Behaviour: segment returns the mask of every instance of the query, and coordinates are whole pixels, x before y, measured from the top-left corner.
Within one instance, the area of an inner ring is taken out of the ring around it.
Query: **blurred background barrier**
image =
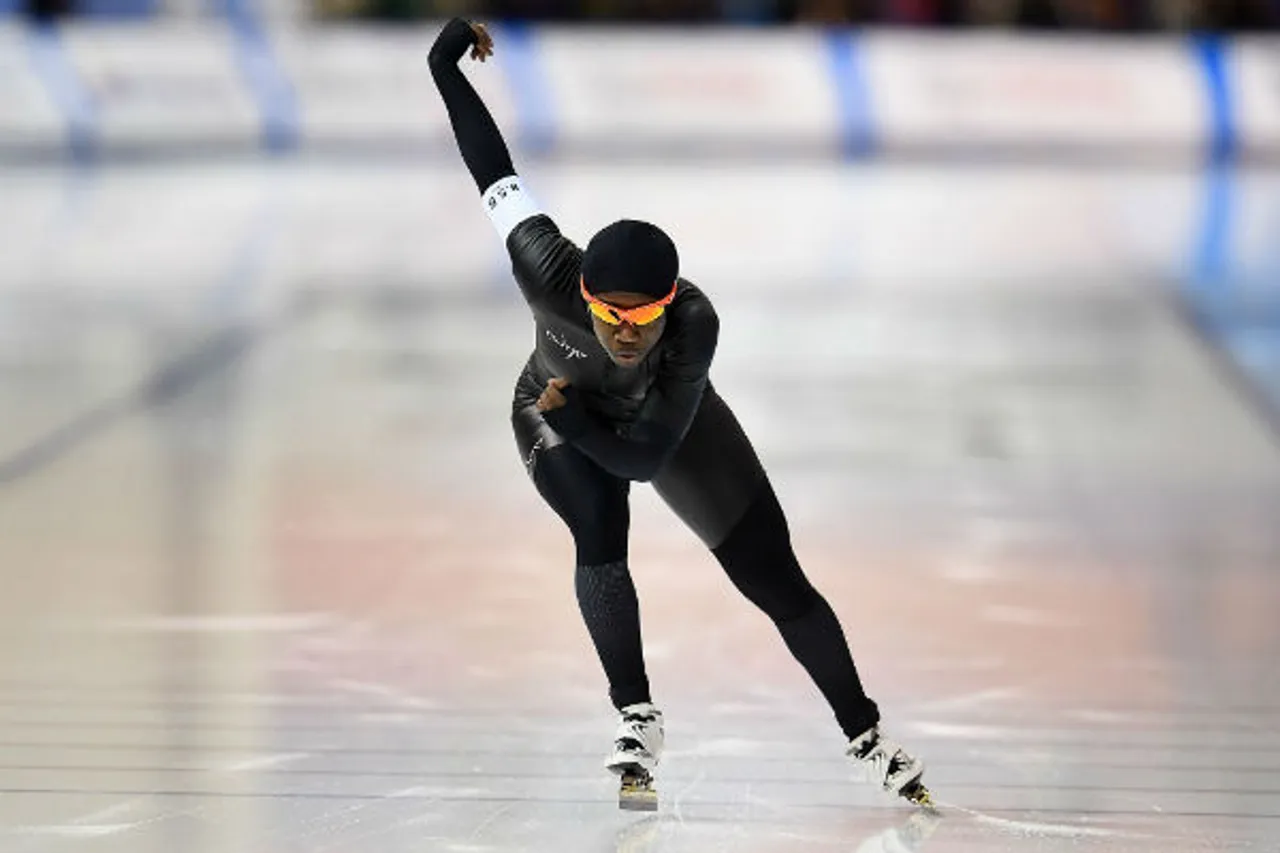
[[[1238,99],[1238,118],[1242,144],[1245,150],[1252,154],[1274,153],[1280,139],[1280,40],[1244,36],[1231,46],[1228,66],[1232,87]]]
[[[1153,34],[1121,39],[1079,33],[1026,35],[1003,31],[948,32],[808,26],[777,28],[706,26],[625,28],[495,23],[499,48],[492,67],[468,66],[478,87],[522,154],[683,156],[687,155],[1083,157],[1194,161],[1202,158],[1272,160],[1280,153],[1280,39],[1275,37]],[[13,14],[0,27],[0,156],[6,159],[217,155],[290,150],[456,157],[446,117],[425,67],[425,54],[440,22],[415,22],[402,27],[276,20],[234,4],[220,16],[26,21]]]
[[[1275,232],[1262,178],[1231,170],[1273,167],[1280,153],[1280,0],[595,0],[589,3],[539,0],[0,0],[0,165],[190,162],[193,176],[222,160],[254,161],[301,155],[343,159],[356,167],[425,162],[461,176],[452,131],[425,64],[428,47],[448,15],[463,14],[491,23],[498,51],[488,66],[463,62],[522,163],[538,158],[585,167],[597,160],[720,166],[725,175],[737,159],[769,164],[914,161],[1063,166],[1083,161],[1134,174],[1171,169],[1188,188],[1169,198],[1165,215],[1099,225],[1101,237],[1160,258],[1158,275],[1176,280],[1196,324],[1280,400],[1280,337],[1276,330]],[[854,258],[846,248],[848,222],[833,220],[828,229],[799,228],[773,256],[787,273],[837,261],[848,271],[867,261],[865,244]],[[425,222],[463,246],[484,238],[441,212],[471,191],[461,179],[432,186],[437,202],[405,220],[412,233]],[[692,226],[708,246],[762,214],[735,195]],[[369,258],[309,244],[306,268],[345,269],[357,277]],[[1040,221],[1054,233],[1082,240],[1077,210],[1048,205]],[[501,274],[478,246],[453,260],[463,278]],[[831,187],[813,188],[807,197],[819,209],[840,210],[840,173],[828,165]],[[548,202],[573,208],[577,185],[546,180],[540,187]],[[11,217],[22,224],[21,193],[10,174]],[[945,269],[944,237],[920,235]],[[964,258],[980,243],[968,232],[954,241]],[[402,257],[416,241],[409,237],[405,248],[380,248],[377,257]],[[1011,258],[1019,241],[1002,235],[994,242]],[[702,181],[688,193],[733,192]],[[189,247],[193,240],[178,234],[166,242]]]
[[[1278,0],[0,0],[0,729],[0,853],[149,853],[512,851],[816,851],[1217,853],[1280,850],[1280,102]],[[530,191],[575,242],[622,216],[658,222],[678,244],[682,271],[710,295],[722,320],[712,377],[769,468],[805,568],[843,619],[867,684],[953,808],[934,837],[887,832],[895,810],[870,787],[851,786],[819,696],[773,632],[650,488],[633,489],[631,549],[654,680],[674,726],[658,817],[620,818],[599,762],[615,723],[590,637],[575,609],[573,542],[533,487],[510,434],[511,389],[537,330],[454,142],[425,58],[442,22],[455,13],[492,23],[498,52],[488,64],[463,63],[503,128]]]
[[[1208,67],[1197,45],[1166,38],[1119,43],[1081,38],[1035,39],[1000,37],[933,38],[874,35],[866,40],[866,77],[874,104],[872,131],[888,152],[918,149],[980,152],[994,150],[1061,154],[1085,151],[1197,154],[1216,142],[1220,107],[1209,85]]]
[[[593,161],[717,165],[725,175],[737,160],[776,166],[825,163],[834,186],[811,190],[810,204],[840,207],[841,161],[1043,165],[1054,169],[1083,161],[1134,174],[1171,169],[1188,188],[1169,198],[1164,215],[1100,225],[1103,238],[1158,258],[1158,274],[1175,281],[1197,326],[1280,401],[1280,358],[1274,221],[1262,178],[1232,169],[1272,169],[1280,154],[1280,0],[1095,2],[1015,0],[625,0],[490,0],[453,4],[414,0],[0,0],[0,166],[187,162],[195,175],[219,162],[338,157],[356,167],[431,163],[451,175],[462,173],[447,118],[426,67],[426,52],[447,15],[465,14],[491,23],[499,49],[488,66],[463,61],[521,163],[540,158],[587,168]],[[843,219],[825,229],[799,228],[773,256],[787,273],[836,261],[849,271],[867,260],[866,244],[852,257]],[[405,220],[412,234],[427,221],[457,248],[485,238],[443,212],[471,191],[462,178],[432,184],[436,201]],[[762,214],[735,195],[693,226],[708,246]],[[369,258],[310,242],[304,267],[361,273]],[[478,245],[435,263],[456,265],[462,278],[505,274]],[[1078,210],[1049,206],[1044,227],[1082,240]],[[573,208],[577,185],[544,180],[546,201]],[[950,269],[936,223],[920,236],[942,268]],[[376,254],[413,266],[411,237]],[[10,218],[23,227],[22,196],[9,170]],[[209,238],[204,228],[163,242],[188,248]],[[929,258],[907,250],[896,263],[928,267]],[[960,254],[977,251],[969,232],[954,240]],[[995,243],[1011,258],[1019,241],[1002,234]],[[733,192],[702,181],[687,193]]]

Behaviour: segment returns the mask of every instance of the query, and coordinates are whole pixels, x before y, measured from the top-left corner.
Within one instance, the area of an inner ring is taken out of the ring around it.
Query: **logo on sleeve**
[[[520,192],[520,186],[518,181],[513,180],[504,184],[500,184],[492,189],[487,203],[490,210],[494,209],[501,200],[505,200],[508,196]]]

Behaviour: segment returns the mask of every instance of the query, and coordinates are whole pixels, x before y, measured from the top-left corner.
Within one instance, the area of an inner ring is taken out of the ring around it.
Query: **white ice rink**
[[[1229,211],[1215,206],[1213,181],[1197,173],[1033,166],[540,164],[522,169],[546,208],[579,240],[624,215],[662,223],[681,245],[684,272],[712,296],[724,325],[713,378],[755,442],[789,514],[800,561],[842,618],[863,676],[894,735],[924,757],[942,816],[932,819],[852,781],[835,723],[766,620],[737,596],[712,559],[645,488],[636,489],[631,561],[641,598],[650,675],[669,724],[659,814],[622,813],[600,763],[614,728],[601,673],[575,609],[568,535],[526,482],[507,423],[511,390],[533,329],[461,163],[372,167],[288,161],[280,163],[0,172],[0,852],[14,853],[309,853],[765,851],[1280,851],[1280,441],[1263,403],[1189,324],[1178,297],[1204,268],[1276,257],[1280,180],[1266,173],[1233,176]]]

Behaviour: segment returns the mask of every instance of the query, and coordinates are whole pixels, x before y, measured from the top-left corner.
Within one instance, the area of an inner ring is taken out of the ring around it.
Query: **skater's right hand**
[[[433,66],[446,64],[455,65],[470,48],[472,58],[482,62],[493,53],[493,39],[483,24],[474,24],[462,18],[455,17],[448,22],[437,37],[429,53],[429,63]]]
[[[486,27],[482,24],[470,24],[476,37],[476,43],[471,53],[471,59],[483,62],[493,54],[493,39]]]

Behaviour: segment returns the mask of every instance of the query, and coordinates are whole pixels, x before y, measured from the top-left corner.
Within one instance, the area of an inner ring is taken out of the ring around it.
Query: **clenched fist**
[[[567,379],[557,377],[548,380],[546,387],[538,399],[536,406],[539,412],[547,412],[564,407],[568,401],[562,391],[570,384]]]

